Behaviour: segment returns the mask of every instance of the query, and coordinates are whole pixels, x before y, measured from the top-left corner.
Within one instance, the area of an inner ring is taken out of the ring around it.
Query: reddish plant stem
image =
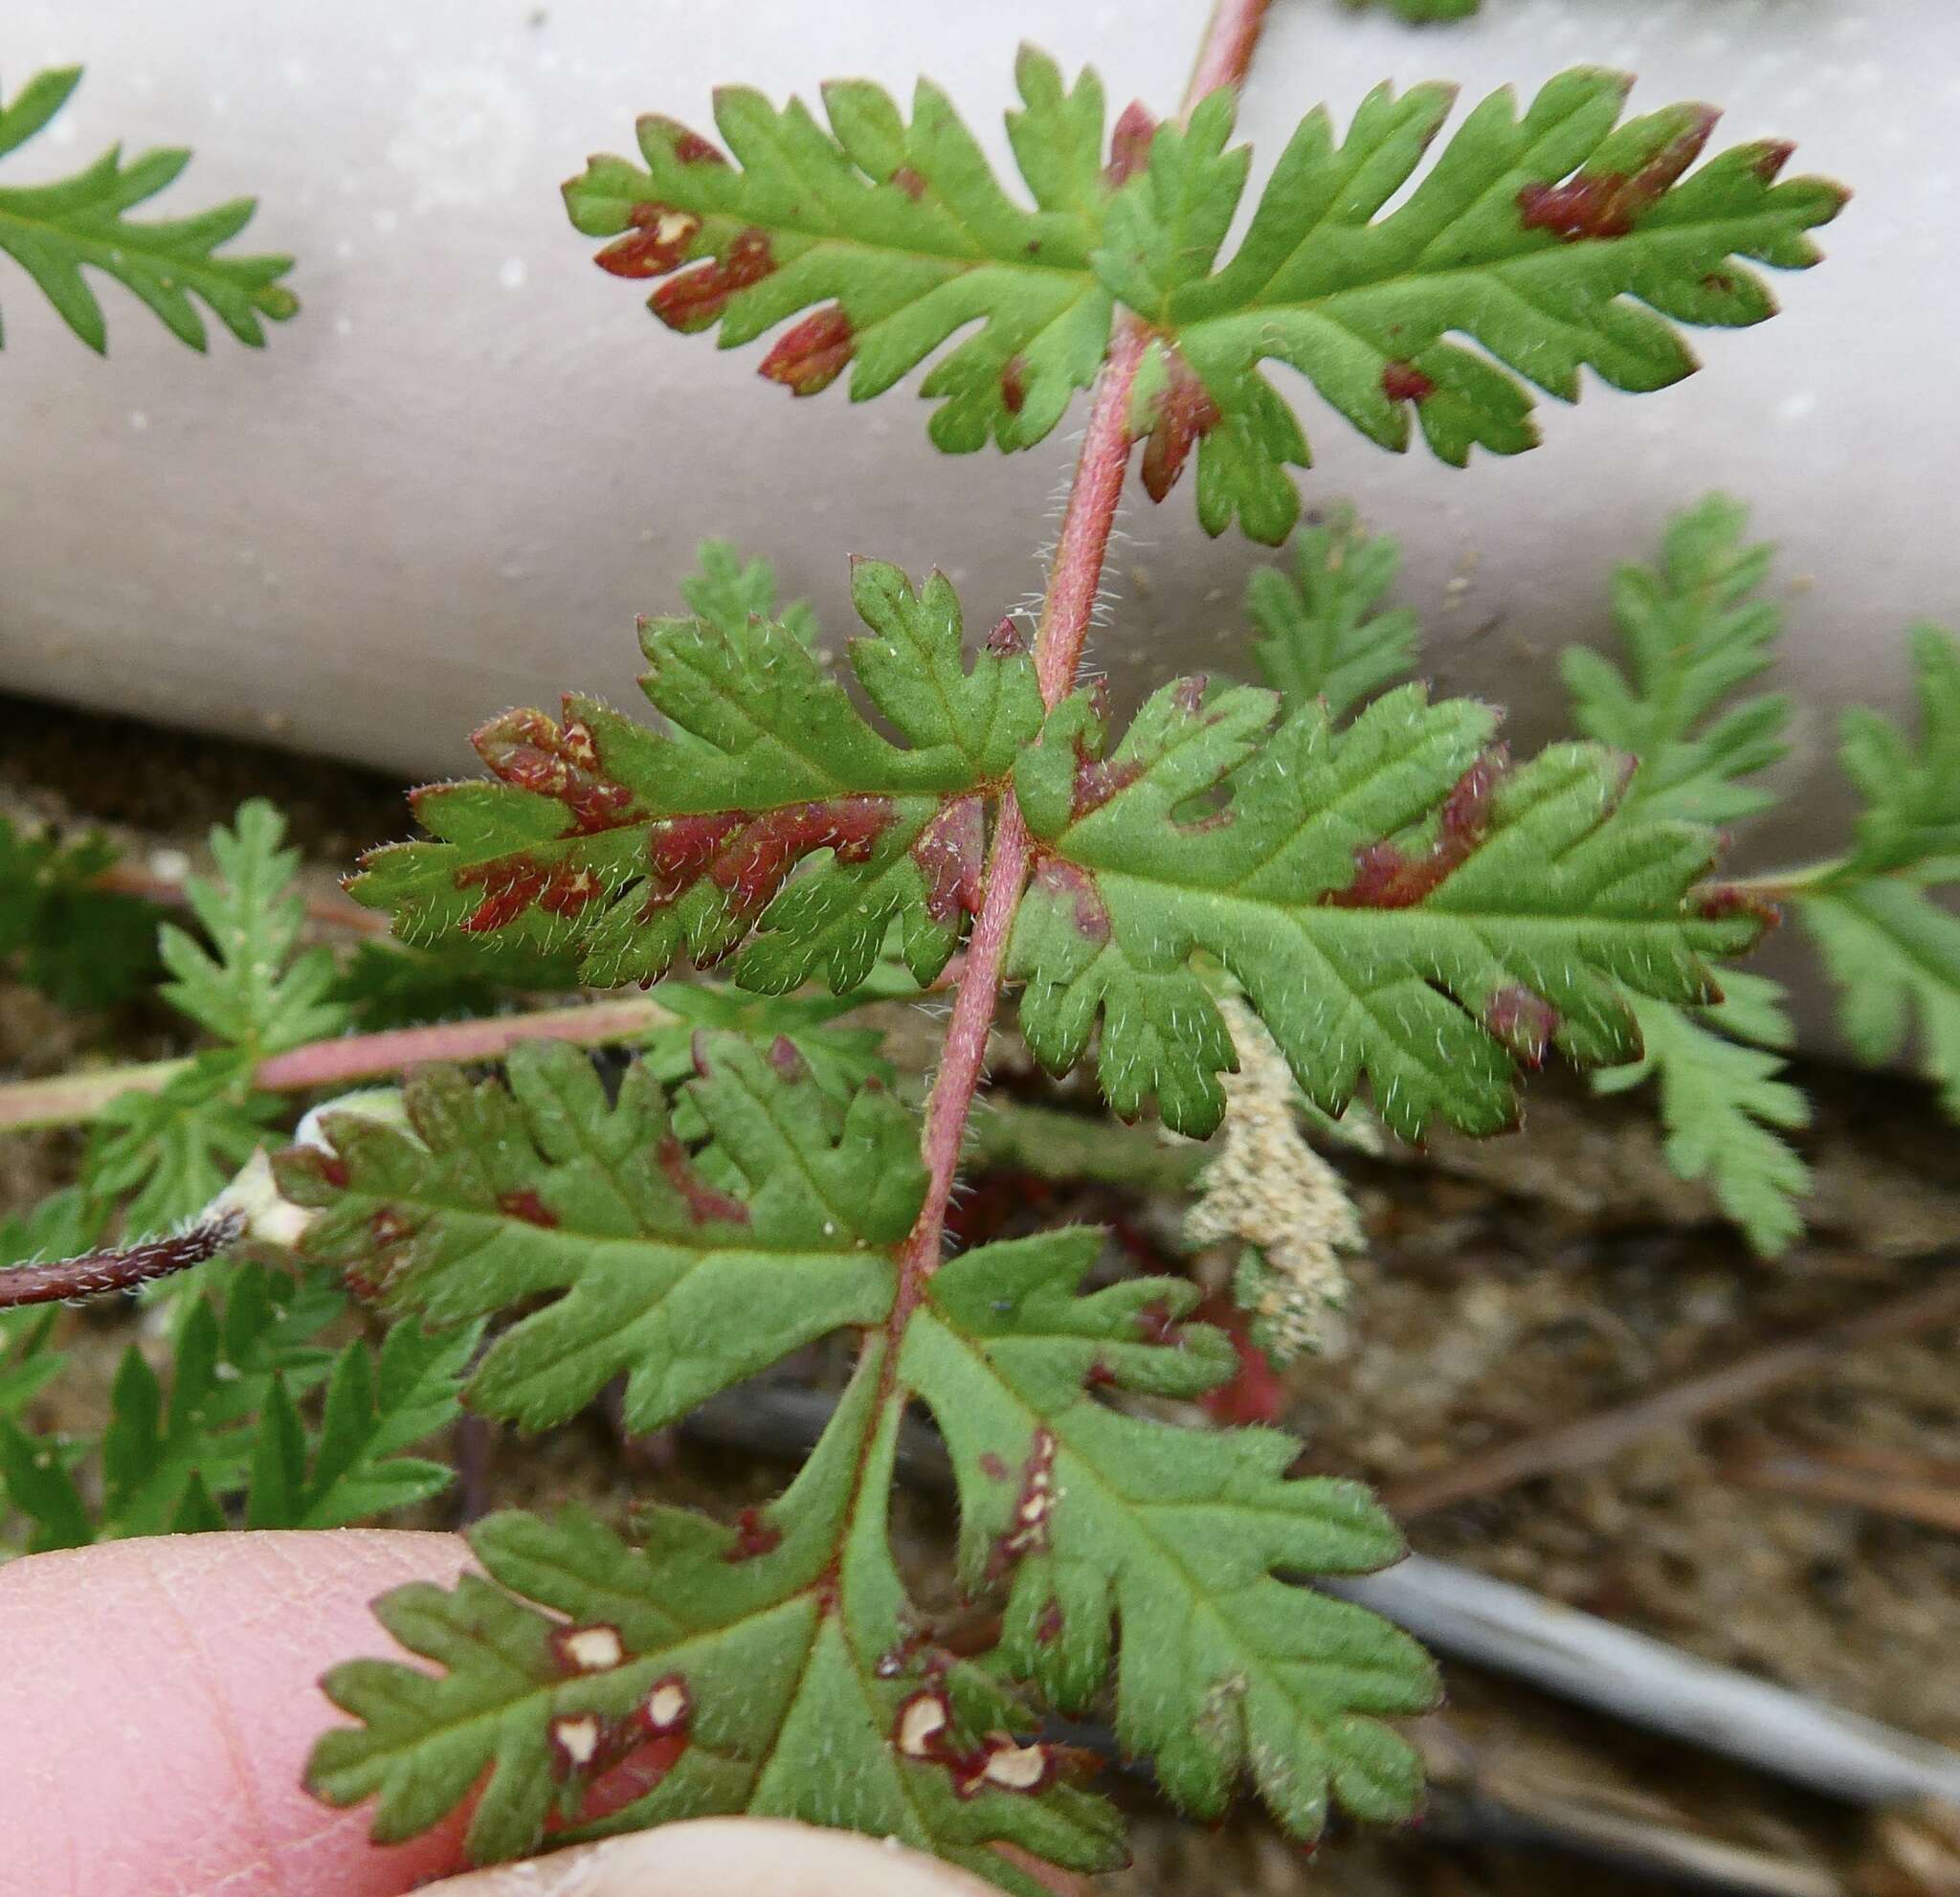
[[[929,1178],[924,1202],[902,1254],[903,1282],[895,1319],[901,1325],[916,1299],[917,1283],[937,1267],[947,1214],[969,1110],[984,1073],[987,1045],[999,996],[1002,971],[1013,921],[1028,871],[1031,837],[1011,791],[1003,792],[1000,817],[987,871],[983,907],[970,937],[939,1068],[926,1102],[923,1151]]]
[[[926,1101],[923,1153],[929,1176],[924,1204],[901,1255],[901,1282],[888,1329],[893,1350],[927,1277],[939,1266],[947,1216],[969,1113],[984,1074],[987,1042],[998,1002],[1007,947],[1033,855],[1031,839],[1010,784],[1001,792],[999,821],[986,874],[982,905],[960,977],[943,1059]],[[1047,584],[1035,641],[1036,674],[1044,701],[1052,708],[1073,688],[1095,605],[1134,441],[1128,425],[1131,391],[1149,339],[1142,324],[1127,314],[1118,322],[1095,392]],[[1186,119],[1198,100],[1220,85],[1239,86],[1245,77],[1270,0],[1216,0],[1181,112]]]
[[[1222,87],[1239,88],[1244,83],[1270,4],[1270,0],[1216,0],[1187,90],[1184,116],[1208,94]]]
[[[1036,669],[1044,702],[1052,707],[1073,687],[1093,613],[1133,442],[1127,422],[1131,391],[1148,342],[1144,326],[1127,315],[1118,324],[1097,389],[1051,569],[1035,645]]]
[[[262,1060],[253,1074],[253,1086],[267,1091],[297,1091],[390,1075],[425,1062],[498,1060],[522,1040],[559,1039],[589,1045],[629,1039],[678,1018],[656,1000],[634,999],[337,1038],[305,1044]],[[188,1059],[0,1086],[0,1130],[70,1124],[89,1119],[112,1099],[127,1091],[157,1092],[194,1064]]]
[[[135,897],[166,906],[190,907],[189,892],[182,879],[158,874],[128,863],[115,863],[90,878],[92,886],[102,891]],[[369,909],[341,895],[309,892],[303,899],[306,917],[321,926],[356,934],[377,936],[386,934],[391,925],[387,913]]]
[[[64,1301],[114,1291],[126,1291],[211,1260],[241,1234],[243,1217],[234,1213],[194,1226],[181,1234],[142,1243],[124,1250],[105,1249],[74,1259],[0,1270],[0,1308],[14,1308]]]

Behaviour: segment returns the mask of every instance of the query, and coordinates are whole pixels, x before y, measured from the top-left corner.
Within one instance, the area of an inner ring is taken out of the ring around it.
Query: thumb
[[[425,1897],[998,1897],[998,1890],[974,1877],[892,1842],[781,1819],[721,1818],[676,1823],[507,1866],[447,1880],[429,1887]]]

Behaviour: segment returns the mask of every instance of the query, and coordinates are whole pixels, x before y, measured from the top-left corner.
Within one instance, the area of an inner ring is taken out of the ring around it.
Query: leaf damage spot
[[[1028,367],[1025,357],[1017,354],[1009,358],[1002,368],[1000,375],[1001,401],[1010,414],[1018,415],[1024,408],[1027,395],[1026,377]]]
[[[766,355],[757,371],[765,378],[790,389],[795,397],[811,396],[829,387],[850,363],[856,347],[854,326],[840,304],[831,303],[813,312],[784,333]]]
[[[734,235],[723,257],[698,264],[663,283],[649,300],[649,307],[664,324],[681,333],[694,333],[713,325],[722,317],[733,296],[766,279],[776,267],[768,234],[749,226]]]
[[[1522,984],[1507,984],[1499,988],[1491,996],[1482,1013],[1482,1024],[1522,1061],[1534,1069],[1544,1063],[1562,1020],[1558,1009]]]
[[[977,915],[981,907],[986,828],[982,797],[976,794],[949,800],[930,820],[914,842],[911,852],[925,880],[925,909],[930,920],[943,926],[954,924],[962,913]]]
[[[645,921],[681,896],[705,874],[729,896],[729,911],[739,921],[750,920],[767,906],[803,857],[829,847],[841,864],[865,862],[896,815],[890,799],[880,795],[854,794],[783,807],[759,814],[738,810],[659,819],[649,828],[649,874],[640,920]]]
[[[560,1663],[568,1673],[583,1674],[612,1670],[623,1663],[625,1651],[619,1629],[611,1622],[563,1627],[551,1636],[551,1644]]]
[[[643,141],[655,136],[664,144],[678,162],[687,166],[703,165],[726,167],[730,161],[711,141],[678,122],[661,114],[647,114],[636,122],[636,130]]]
[[[916,203],[924,196],[927,188],[925,179],[913,167],[908,165],[902,165],[893,171],[889,182]]]
[[[1161,339],[1158,345],[1167,377],[1149,409],[1147,437],[1141,470],[1144,486],[1153,502],[1162,502],[1179,478],[1192,447],[1220,424],[1223,414],[1201,379],[1175,346]]]
[[[658,1149],[658,1161],[663,1174],[684,1203],[689,1220],[698,1225],[717,1223],[746,1225],[751,1214],[746,1202],[713,1189],[699,1175],[679,1139],[670,1132],[662,1137]]]
[[[1492,796],[1508,762],[1501,746],[1485,750],[1459,778],[1442,805],[1437,834],[1429,848],[1413,854],[1391,842],[1379,842],[1356,849],[1354,880],[1344,888],[1325,893],[1321,902],[1335,907],[1394,909],[1414,906],[1429,896],[1478,849],[1487,833]]]
[[[1005,1732],[991,1733],[977,1746],[964,1747],[953,1742],[950,1705],[943,1689],[929,1688],[912,1695],[901,1705],[894,1723],[892,1744],[902,1757],[940,1766],[949,1772],[957,1797],[968,1800],[988,1787],[1029,1796],[1045,1788],[1055,1778],[1059,1763],[1059,1749],[1040,1742],[1023,1745]]]
[[[678,1673],[670,1673],[656,1681],[650,1688],[640,1709],[641,1720],[648,1734],[655,1737],[662,1737],[682,1730],[690,1722],[692,1708],[691,1696],[685,1678]]]
[[[536,708],[510,710],[486,723],[472,734],[471,744],[493,775],[511,788],[554,798],[564,804],[574,820],[576,835],[590,835],[620,827],[632,820],[632,792],[599,774],[599,759],[590,727],[570,713],[568,705],[563,725]]]
[[[1028,1554],[1047,1546],[1049,1518],[1058,1496],[1054,1482],[1054,1466],[1058,1444],[1054,1433],[1044,1425],[1035,1431],[1009,1528],[998,1537],[990,1552],[987,1572],[991,1579],[998,1579]]]
[[[1386,397],[1392,402],[1414,401],[1419,403],[1435,392],[1437,385],[1432,377],[1409,361],[1392,360],[1385,365],[1381,377],[1381,387]]]
[[[1091,876],[1078,867],[1054,857],[1043,858],[1034,872],[1033,882],[1045,896],[1072,903],[1074,926],[1084,939],[1096,945],[1106,944],[1111,938],[1110,917]]]
[[[546,1205],[534,1189],[505,1191],[498,1195],[497,1203],[500,1210],[507,1216],[543,1228],[555,1228],[560,1222],[557,1216]]]
[[[780,1546],[783,1538],[781,1529],[766,1518],[760,1506],[750,1506],[743,1507],[738,1515],[734,1537],[723,1557],[726,1563],[737,1564],[765,1555]]]
[[[590,870],[573,863],[546,864],[522,852],[510,856],[457,870],[453,881],[459,893],[480,887],[483,899],[460,926],[465,933],[486,933],[508,925],[534,905],[567,919],[605,894],[604,885]]]
[[[548,1730],[555,1773],[561,1779],[590,1767],[599,1752],[602,1735],[601,1721],[593,1713],[559,1715],[550,1721]]]
[[[597,265],[611,274],[624,279],[645,279],[667,275],[685,259],[690,246],[702,228],[700,219],[689,212],[657,201],[635,204],[629,213],[634,229],[605,247],[593,258]]]
[[[1704,148],[1720,115],[1713,107],[1692,107],[1682,129],[1635,172],[1581,172],[1562,184],[1531,183],[1519,190],[1516,200],[1524,228],[1548,231],[1566,242],[1623,237],[1633,231],[1641,215],[1670,190]],[[1757,163],[1758,175],[1773,178],[1790,149],[1787,145],[1768,173]]]
[[[988,652],[995,656],[1007,658],[1022,656],[1028,651],[1027,639],[1013,615],[1003,615],[989,635],[986,644]]]

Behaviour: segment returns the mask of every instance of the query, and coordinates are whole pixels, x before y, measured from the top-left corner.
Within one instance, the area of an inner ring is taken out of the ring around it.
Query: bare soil
[[[1764,1264],[1665,1169],[1646,1099],[1597,1100],[1555,1076],[1540,1086],[1526,1129],[1478,1149],[1453,1140],[1391,1162],[1341,1155],[1369,1230],[1346,1349],[1286,1373],[1287,1418],[1314,1465],[1392,1486],[1500,1443],[1581,1418],[1960,1267],[1960,1149],[1924,1088],[1904,1080],[1808,1067],[1817,1122],[1803,1144],[1820,1177],[1812,1237],[1784,1259]],[[1747,1478],[1763,1449],[1850,1453],[1860,1468],[1960,1487],[1960,1339],[1949,1330],[1845,1352],[1810,1380],[1698,1426],[1648,1436],[1608,1461],[1461,1504],[1413,1523],[1412,1543],[1821,1699],[1960,1748],[1960,1534],[1876,1506],[1776,1495]],[[1517,1841],[1516,1809],[1546,1797],[1752,1848],[1790,1873],[1789,1890],[1960,1890],[1960,1853],[1937,1841],[1938,1820],[1865,1815],[1464,1667],[1450,1666],[1447,1721],[1426,1742],[1518,1800],[1442,1796],[1428,1825],[1390,1836],[1333,1832],[1310,1865],[1249,1812],[1212,1831],[1180,1823],[1139,1780],[1114,1780],[1136,1816],[1137,1866],[1105,1886],[1113,1892],[1317,1892],[1328,1897],[1566,1892],[1582,1877],[1600,1896],[1687,1887]],[[0,699],[0,810],[118,829],[135,853],[201,852],[203,831],[248,794],[276,798],[323,882],[367,843],[406,833],[399,785],[341,766]],[[634,1498],[685,1499],[725,1513],[779,1486],[782,1466],[683,1439],[626,1444],[597,1417],[541,1439],[482,1441],[472,1506],[582,1499],[621,1517]],[[0,988],[0,1077],[163,1055],[181,1045],[167,1016],[145,1005],[80,1020],[18,989]],[[1179,1206],[1086,1183],[1012,1178],[975,1201],[992,1232],[1068,1216],[1117,1221],[1128,1255],[1171,1247]],[[82,1363],[49,1397],[49,1421],[89,1422],[134,1319],[123,1306],[70,1318]],[[0,1140],[0,1213],[22,1205],[69,1174],[73,1134]],[[945,1508],[920,1496],[904,1511],[904,1554],[927,1586],[944,1572]],[[996,1076],[1003,1090],[1049,1099],[1008,1039]],[[900,1015],[894,1043],[924,1057],[917,1015]]]

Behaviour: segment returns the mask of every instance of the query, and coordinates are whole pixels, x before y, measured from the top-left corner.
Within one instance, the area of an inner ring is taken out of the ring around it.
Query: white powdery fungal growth
[[[1334,1314],[1347,1301],[1349,1285],[1339,1256],[1363,1249],[1365,1234],[1339,1174],[1306,1143],[1298,1127],[1293,1078],[1280,1050],[1253,1012],[1234,995],[1217,998],[1237,1052],[1239,1071],[1222,1077],[1227,1102],[1222,1149],[1204,1173],[1198,1198],[1186,1218],[1186,1239],[1195,1246],[1236,1240],[1248,1249],[1235,1284],[1235,1298],[1254,1320],[1255,1341],[1279,1362],[1328,1347]]]

